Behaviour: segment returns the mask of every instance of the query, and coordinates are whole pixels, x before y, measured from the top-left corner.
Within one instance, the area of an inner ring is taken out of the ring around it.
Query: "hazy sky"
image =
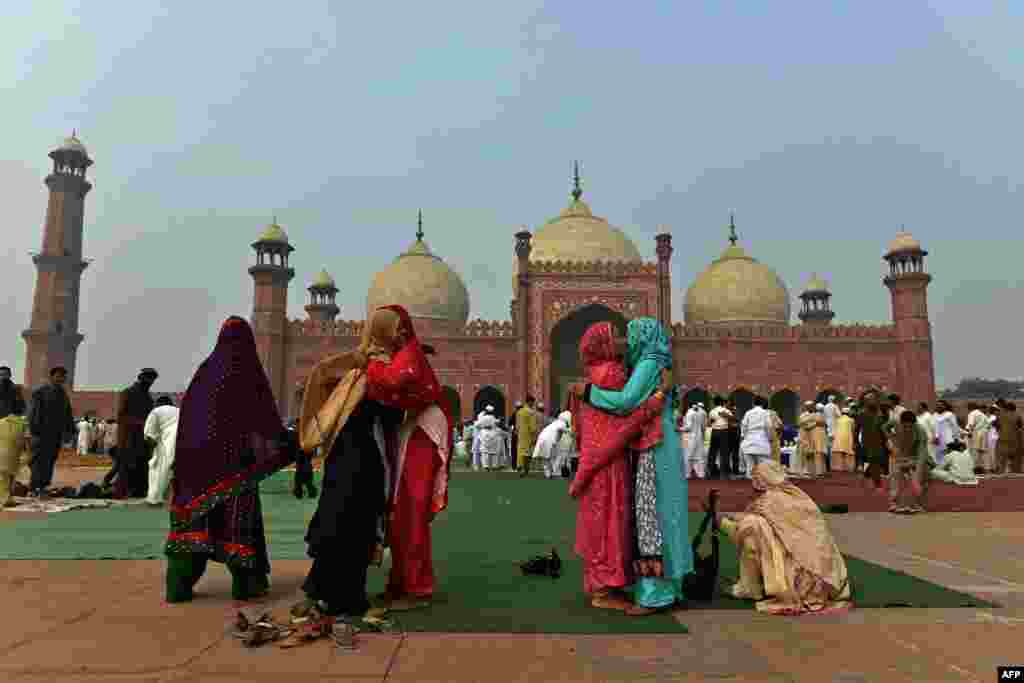
[[[391,3],[306,1],[285,3],[112,1],[52,2],[6,3],[0,14],[0,179],[4,196],[0,358],[21,379],[35,270],[28,252],[40,248],[50,150],[75,127],[95,160],[86,211],[85,256],[94,260],[83,278],[78,387],[116,387],[130,382],[142,365],[161,369],[157,390],[180,390],[212,346],[222,318],[252,313],[251,243],[275,212],[295,245],[290,317],[303,317],[308,283],[323,266],[337,278],[343,318],[363,318],[368,280],[414,239],[416,210],[423,208],[427,242],[467,281],[473,317],[507,318],[515,231],[524,224],[535,228],[567,203],[572,159],[581,158],[586,197],[595,212],[624,228],[651,260],[659,224],[673,232],[673,317],[681,321],[684,289],[724,247],[729,208],[735,208],[741,242],[753,255],[777,269],[795,297],[812,271],[821,271],[831,282],[838,322],[887,322],[891,313],[879,256],[902,222],[925,245],[934,282],[928,290],[940,387],[969,375],[1020,377],[1022,213],[1024,7],[960,0],[941,2],[635,2],[473,2]]]

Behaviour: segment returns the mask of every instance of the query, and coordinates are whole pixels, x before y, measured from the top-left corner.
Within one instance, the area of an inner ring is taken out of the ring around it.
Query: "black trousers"
[[[31,468],[30,490],[35,491],[47,489],[52,483],[55,467],[61,446],[60,439],[48,439],[44,437],[34,450]]]
[[[707,476],[710,478],[718,478],[724,474],[727,475],[731,473],[730,460],[731,456],[730,451],[729,435],[727,430],[712,430],[710,444],[707,458]]]
[[[112,465],[110,471],[105,476],[103,480],[103,486],[109,488],[118,474],[120,465],[118,461],[117,448],[113,446],[108,453],[112,461]]]

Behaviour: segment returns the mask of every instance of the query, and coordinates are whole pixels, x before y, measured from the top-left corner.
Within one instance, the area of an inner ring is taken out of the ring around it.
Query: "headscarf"
[[[558,415],[558,419],[564,423],[565,423],[566,427],[571,429],[573,422],[572,415],[570,411],[564,411]]]
[[[326,357],[315,366],[308,377],[303,394],[302,409],[298,427],[300,446],[303,451],[309,453],[320,447],[322,455],[329,454],[338,435],[350,416],[366,394],[366,381],[365,370],[359,366],[358,353],[346,352]],[[368,358],[381,359],[390,359],[389,355],[400,321],[398,314],[378,308],[370,314],[364,326],[358,351]]]
[[[837,589],[841,588],[846,580],[845,564],[832,536],[823,514],[811,498],[798,487],[788,482],[784,468],[774,461],[761,461],[753,468],[752,481],[754,489],[760,493],[746,508],[745,513],[758,515],[765,519],[786,552],[798,566]]]
[[[600,322],[590,326],[581,338],[579,345],[579,354],[584,370],[587,382],[604,389],[621,390],[625,385],[628,379],[622,363],[618,361],[613,323],[607,322]],[[577,428],[575,432],[577,451],[582,450],[582,432],[585,427],[582,418],[582,411],[585,404],[572,394],[569,400],[569,411]],[[603,414],[596,411],[588,411],[592,420],[607,421]]]
[[[196,499],[230,480],[272,471],[282,465],[277,442],[284,428],[269,382],[258,355],[254,335],[249,323],[240,317],[232,316],[223,324],[214,350],[197,370],[181,402],[176,441],[172,506],[187,507]]]
[[[442,400],[443,396],[441,386],[423,350],[415,331],[411,317],[405,308],[399,305],[390,305],[381,308],[386,311],[391,311],[398,315],[399,321],[397,329],[404,337],[404,343],[395,355],[395,361],[401,363],[403,368],[415,375],[416,379],[410,386],[410,398],[416,400],[425,407],[436,403],[445,414],[447,419],[451,423],[451,412],[447,401]]]
[[[673,364],[670,340],[663,326],[655,318],[639,318],[630,321],[627,326],[627,333],[628,351],[626,360],[630,369],[634,368],[643,360],[655,360],[662,369],[671,369]]]

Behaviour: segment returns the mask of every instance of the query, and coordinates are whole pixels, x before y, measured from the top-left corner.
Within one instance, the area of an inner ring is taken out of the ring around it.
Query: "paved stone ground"
[[[162,563],[155,561],[2,561],[0,567],[3,623],[0,627],[0,680],[15,682],[205,682],[297,680],[426,682],[435,681],[746,681],[929,682],[994,680],[996,665],[1020,662],[1024,631],[1024,513],[942,513],[905,517],[868,512],[829,517],[839,544],[847,553],[1004,604],[1000,609],[861,609],[842,615],[795,618],[770,617],[742,611],[683,611],[678,616],[691,632],[681,636],[569,636],[424,634],[364,636],[356,653],[339,652],[325,641],[287,652],[270,646],[247,651],[228,636],[228,620],[233,611],[227,572],[213,565],[199,585],[197,601],[185,606],[162,605]],[[277,561],[271,601],[286,606],[296,594],[308,563],[301,561]],[[0,523],[17,523],[13,514],[2,514]]]

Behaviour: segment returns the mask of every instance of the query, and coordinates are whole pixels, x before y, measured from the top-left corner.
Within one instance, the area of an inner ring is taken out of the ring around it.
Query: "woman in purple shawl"
[[[259,358],[252,329],[244,319],[232,316],[223,325],[214,351],[196,372],[181,403],[172,486],[171,527],[165,548],[167,559],[167,601],[173,603],[190,601],[209,560],[225,564],[232,575],[232,595],[237,600],[246,600],[265,594],[269,588],[269,566],[258,488],[259,480],[292,463],[295,451],[287,447],[288,437]]]

